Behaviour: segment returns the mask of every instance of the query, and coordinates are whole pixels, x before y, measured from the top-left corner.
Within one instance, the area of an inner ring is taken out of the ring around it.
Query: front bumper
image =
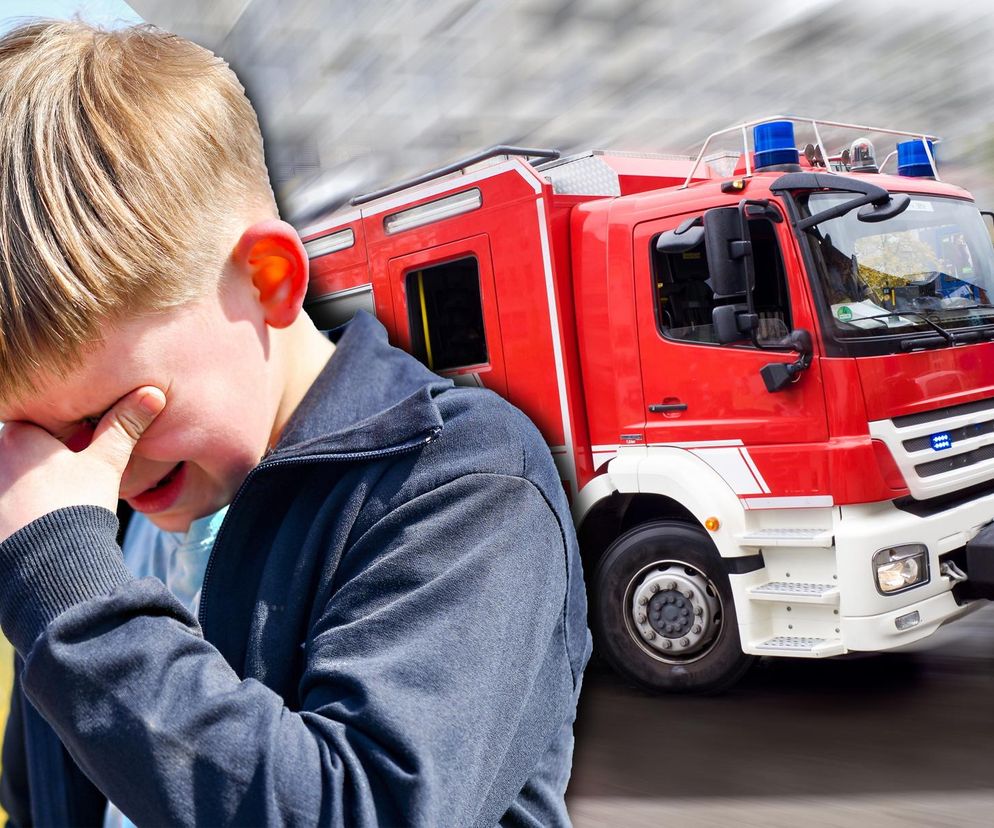
[[[987,600],[966,600],[963,590],[970,582],[958,583],[954,569],[942,565],[953,559],[962,570],[967,544],[994,520],[994,492],[942,510],[909,512],[890,502],[834,507],[807,518],[824,528],[825,544],[762,546],[763,568],[730,576],[744,650],[757,654],[788,655],[817,658],[854,651],[876,652],[894,649],[927,638],[942,626],[987,605]],[[873,557],[878,550],[905,544],[924,544],[928,550],[928,581],[892,595],[878,592]],[[771,527],[788,525],[799,518],[787,513],[763,515]]]
[[[940,594],[888,612],[872,616],[841,616],[841,634],[846,649],[850,651],[878,651],[889,650],[927,638],[937,631],[943,625],[968,615],[987,603],[983,601],[972,601],[959,605],[950,590]],[[900,631],[897,627],[897,619],[912,612],[917,612],[922,620],[913,627]]]
[[[955,579],[943,573],[943,563],[949,559],[963,565],[968,546],[974,539],[988,537],[980,534],[994,519],[994,492],[931,514],[912,513],[901,509],[891,502],[840,507],[834,527],[837,571],[840,588],[840,611],[843,621],[902,615],[940,596],[948,596],[950,603],[949,618],[935,619],[940,623],[955,616],[953,608],[959,608],[952,591],[957,585]],[[872,558],[877,550],[905,544],[925,544],[928,549],[929,581],[893,595],[885,595],[878,592]],[[980,555],[994,564],[994,541],[987,556],[980,546],[975,551],[973,568],[980,579]],[[908,630],[901,634],[908,638],[922,634]],[[963,589],[957,588],[958,598]],[[920,626],[927,625],[924,618]]]

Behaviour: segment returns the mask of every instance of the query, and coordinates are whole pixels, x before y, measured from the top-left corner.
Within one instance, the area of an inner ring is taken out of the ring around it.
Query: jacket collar
[[[431,439],[442,429],[442,418],[434,399],[437,394],[453,385],[452,381],[437,376],[408,354],[388,344],[386,329],[371,315],[360,309],[350,322],[329,334],[336,343],[336,350],[289,420],[275,448],[264,460],[268,461],[323,455],[388,452]]]

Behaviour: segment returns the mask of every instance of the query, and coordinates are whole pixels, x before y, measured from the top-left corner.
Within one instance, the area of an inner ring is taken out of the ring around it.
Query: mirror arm
[[[805,329],[794,329],[783,342],[798,353],[798,358],[792,363],[773,362],[764,366],[759,370],[768,392],[773,393],[782,390],[798,379],[801,373],[810,367],[813,357],[813,345],[811,334]]]
[[[703,226],[704,222],[704,217],[701,215],[684,220],[673,232],[676,235],[682,235],[695,226]]]
[[[867,204],[875,203],[875,198],[871,195],[864,195],[823,211],[815,215],[799,220],[796,224],[796,230],[802,231],[828,220],[847,214],[852,210]]]
[[[752,318],[756,317],[754,298],[755,272],[752,252],[751,235],[748,224],[749,220],[748,211],[749,206],[758,206],[765,209],[769,202],[765,200],[760,201],[747,199],[741,199],[738,205],[741,241],[736,248],[734,244],[730,252],[735,256],[741,256],[744,260],[747,314]],[[762,347],[758,340],[758,325],[750,331],[752,343],[758,348]]]

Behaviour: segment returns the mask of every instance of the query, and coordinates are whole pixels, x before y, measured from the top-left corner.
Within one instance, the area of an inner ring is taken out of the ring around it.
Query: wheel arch
[[[673,520],[693,525],[703,529],[702,525],[686,507],[672,497],[656,493],[622,492],[615,490],[612,494],[597,501],[585,515],[581,524],[577,526],[577,534],[585,571],[592,572],[607,549],[618,537],[638,524],[654,520]]]
[[[755,554],[755,550],[742,548],[736,536],[745,531],[745,510],[737,495],[714,469],[694,454],[682,448],[669,446],[644,449],[638,457],[620,456],[610,461],[605,472],[589,482],[579,494],[574,515],[585,571],[591,572],[611,543],[626,531],[641,522],[662,519],[674,520],[694,525],[706,532],[722,559]],[[705,520],[716,517],[720,525],[716,532],[705,530]]]

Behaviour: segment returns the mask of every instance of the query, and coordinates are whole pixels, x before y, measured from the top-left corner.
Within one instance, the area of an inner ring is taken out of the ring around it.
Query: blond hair
[[[235,75],[219,57],[186,40],[146,25],[107,32],[79,22],[41,21],[22,26],[0,38],[0,399],[9,399],[36,390],[39,372],[68,377],[88,346],[98,343],[105,326],[140,314],[171,309],[206,294],[215,284],[230,249],[220,249],[220,240],[249,205],[276,214],[256,115]]]

